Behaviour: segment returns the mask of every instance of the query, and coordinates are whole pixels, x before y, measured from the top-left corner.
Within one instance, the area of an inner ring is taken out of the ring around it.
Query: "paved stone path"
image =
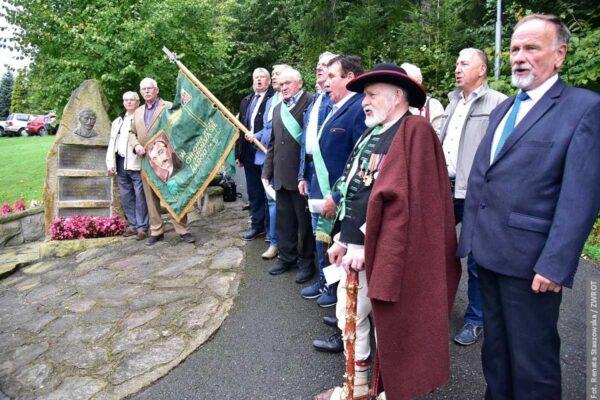
[[[118,399],[135,392],[164,375],[209,338],[221,325],[233,304],[244,265],[243,241],[239,239],[247,218],[238,203],[233,203],[225,211],[210,217],[192,217],[191,227],[198,242],[193,245],[182,242],[172,229],[166,232],[166,240],[150,248],[132,239],[123,239],[120,244],[105,248],[90,249],[73,256],[40,261],[19,270],[0,282],[0,391],[14,399]],[[15,250],[5,250],[6,254],[13,254]],[[0,258],[7,258],[2,251]]]

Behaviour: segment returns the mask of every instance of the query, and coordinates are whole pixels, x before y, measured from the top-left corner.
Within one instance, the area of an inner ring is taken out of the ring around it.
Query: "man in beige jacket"
[[[172,106],[172,103],[163,100],[158,97],[159,89],[156,80],[149,78],[144,78],[140,84],[140,92],[145,102],[145,104],[137,108],[134,114],[133,122],[130,133],[130,144],[138,156],[143,157],[146,153],[144,147],[149,139],[147,135],[150,129],[159,118],[162,112]],[[149,184],[146,176],[144,176],[143,183],[150,222],[150,235],[146,243],[147,246],[151,246],[164,239],[164,224],[161,217],[160,208],[160,200],[154,192]],[[189,243],[195,242],[187,224],[187,216],[185,216],[180,223],[171,218],[171,222],[175,230],[183,240]]]

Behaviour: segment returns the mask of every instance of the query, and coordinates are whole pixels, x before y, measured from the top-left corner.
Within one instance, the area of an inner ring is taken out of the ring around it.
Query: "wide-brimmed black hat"
[[[347,89],[354,92],[362,93],[367,85],[373,83],[387,83],[398,86],[405,90],[408,94],[409,105],[413,107],[420,108],[425,104],[426,99],[426,95],[425,91],[421,85],[409,77],[404,69],[397,65],[392,63],[381,63],[376,65],[373,69],[358,76],[346,84]]]

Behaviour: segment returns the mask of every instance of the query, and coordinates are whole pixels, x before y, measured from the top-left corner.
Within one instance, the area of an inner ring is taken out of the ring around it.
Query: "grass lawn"
[[[0,204],[7,203],[13,204],[17,200],[22,199],[26,205],[32,200],[42,201],[42,197],[46,168],[46,155],[54,140],[55,136],[48,136],[42,137],[32,136],[30,137],[15,137],[11,138],[5,137],[0,137],[0,153],[2,157],[0,164]]]

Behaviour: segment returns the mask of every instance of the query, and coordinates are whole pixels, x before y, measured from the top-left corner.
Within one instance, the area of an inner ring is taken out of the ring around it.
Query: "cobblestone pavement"
[[[225,211],[210,217],[191,218],[192,231],[197,240],[196,244],[188,244],[180,240],[172,229],[166,232],[164,241],[149,248],[129,237],[110,247],[90,249],[73,256],[39,261],[21,269],[0,281],[0,398],[29,399],[118,399],[135,392],[164,375],[209,338],[220,326],[228,314],[236,295],[244,265],[244,243],[240,238],[248,214],[241,211],[240,203],[232,203]]]

